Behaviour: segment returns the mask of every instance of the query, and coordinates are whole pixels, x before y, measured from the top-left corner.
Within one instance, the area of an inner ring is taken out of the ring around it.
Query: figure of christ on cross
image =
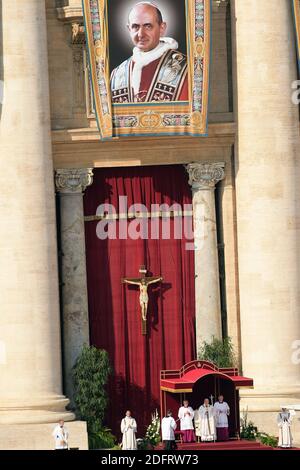
[[[145,335],[147,334],[146,328],[147,314],[148,304],[149,300],[148,293],[148,285],[156,283],[163,281],[163,278],[160,276],[146,276],[147,270],[144,265],[140,267],[139,272],[143,275],[139,278],[123,278],[122,283],[139,286],[140,290],[139,302],[140,302],[142,321],[142,334]]]

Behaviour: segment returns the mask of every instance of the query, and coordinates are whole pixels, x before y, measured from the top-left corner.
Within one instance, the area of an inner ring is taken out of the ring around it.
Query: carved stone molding
[[[222,18],[222,19],[225,18],[227,10],[227,8],[230,2],[229,0],[213,0],[212,5],[212,13],[213,19]]]
[[[82,168],[80,169],[57,169],[55,172],[55,183],[57,192],[64,194],[71,193],[81,193],[85,191],[85,189],[93,183],[93,168]]]
[[[80,113],[84,113],[86,104],[85,101],[85,73],[84,69],[83,48],[79,45],[72,45],[73,61],[73,72],[72,76],[73,84],[73,114]]]
[[[83,16],[82,6],[79,4],[80,5],[68,6],[56,8],[57,14],[58,19],[65,22],[70,22],[75,20],[80,19],[82,20]]]
[[[217,7],[224,5],[228,5],[230,2],[230,0],[213,0],[212,4],[213,2],[213,5],[219,6]]]
[[[193,163],[186,165],[186,169],[189,175],[189,183],[193,190],[215,190],[215,185],[225,177],[225,162],[218,162],[216,163]]]

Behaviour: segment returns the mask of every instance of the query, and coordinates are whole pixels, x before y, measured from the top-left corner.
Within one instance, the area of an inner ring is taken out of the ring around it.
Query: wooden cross
[[[141,277],[137,278],[123,278],[122,283],[139,286],[140,292],[139,300],[141,309],[142,327],[142,335],[147,335],[147,312],[149,299],[148,294],[148,285],[163,281],[163,278],[160,276],[146,276],[147,270],[145,266],[141,266],[139,270]]]

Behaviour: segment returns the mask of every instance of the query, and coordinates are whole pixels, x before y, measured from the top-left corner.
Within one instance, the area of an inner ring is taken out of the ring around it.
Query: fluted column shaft
[[[216,183],[224,178],[224,163],[193,163],[187,165],[187,170],[189,174],[189,183],[192,187],[193,195],[194,241],[195,241],[195,278],[196,312],[196,333],[197,351],[199,352],[203,341],[210,342],[213,336],[220,339],[222,335],[221,322],[220,293],[218,257],[216,224],[215,191],[215,187]]]
[[[238,133],[236,149],[236,166],[237,216],[242,358],[243,374],[254,378],[254,390],[241,393],[242,399],[241,407],[247,407],[250,412],[263,411],[277,412],[279,406],[300,401],[300,367],[293,359],[293,348],[300,335],[300,231],[299,216],[300,212],[299,123],[299,109],[291,101],[292,82],[297,78],[295,44],[291,11],[291,1],[277,0],[275,8],[273,0],[235,0],[233,16],[236,31],[235,38],[237,73],[237,92],[236,109],[238,117]],[[274,413],[271,419],[276,429]]]
[[[45,2],[40,0],[2,0],[2,9],[4,97],[0,120],[0,181],[2,196],[0,200],[0,274],[1,296],[0,339],[0,423],[39,423],[56,421],[60,417],[73,420],[73,415],[64,411],[68,401],[62,394],[60,329],[57,258],[55,204],[51,147],[47,48]]]
[[[92,169],[57,169],[56,174],[56,188],[59,195],[60,205],[60,228],[61,250],[62,298],[63,331],[64,375],[65,390],[73,405],[73,397],[74,393],[72,375],[72,369],[84,344],[89,344],[89,329],[86,263],[85,238],[83,204],[83,192],[93,181]]]

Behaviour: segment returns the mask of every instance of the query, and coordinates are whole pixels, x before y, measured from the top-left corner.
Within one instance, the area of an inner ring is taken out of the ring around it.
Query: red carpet
[[[281,450],[277,448],[274,449],[268,446],[263,445],[260,443],[255,441],[239,440],[231,440],[226,442],[204,443],[190,443],[182,444],[178,443],[178,450],[190,451],[211,450],[255,450],[255,451],[260,450]],[[163,451],[163,445],[158,445],[155,450]],[[295,450],[300,450],[298,449],[292,449]]]

